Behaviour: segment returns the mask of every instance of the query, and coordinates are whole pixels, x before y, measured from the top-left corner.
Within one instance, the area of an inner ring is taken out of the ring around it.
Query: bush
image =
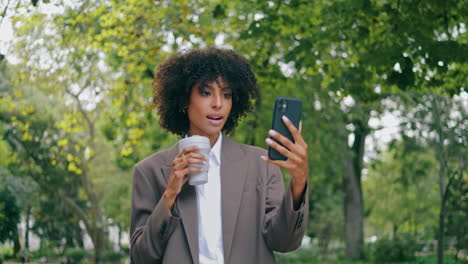
[[[0,248],[0,261],[1,259],[0,263],[4,260],[13,258],[13,249],[11,248]]]
[[[56,241],[46,240],[41,247],[41,248],[35,251],[30,252],[30,255],[32,259],[40,258],[41,257],[52,258],[56,258],[61,257],[63,253],[61,249],[57,247],[57,243],[54,242]]]
[[[121,250],[124,254],[125,256],[129,256],[130,252],[130,248],[127,246],[122,246]]]
[[[376,242],[373,256],[376,263],[389,262],[400,262],[414,260],[415,258],[415,253],[417,249],[417,244],[416,240],[412,237],[408,235],[399,235],[391,239],[387,237],[381,238]]]
[[[74,263],[80,263],[88,254],[86,250],[79,248],[70,248],[65,251],[65,256],[66,258],[71,260],[73,264]]]
[[[123,256],[124,255],[120,252],[114,251],[107,251],[105,255],[105,260],[108,261],[112,263],[117,263]]]

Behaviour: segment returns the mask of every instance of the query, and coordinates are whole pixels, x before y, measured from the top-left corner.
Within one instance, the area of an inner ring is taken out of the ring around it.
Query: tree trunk
[[[120,224],[118,226],[118,243],[119,251],[122,247],[121,241],[122,237],[122,228]]]
[[[69,207],[78,217],[84,223],[87,233],[89,234],[94,246],[94,253],[95,263],[99,263],[103,259],[103,255],[105,247],[105,226],[103,220],[102,214],[99,207],[98,207],[97,203],[93,203],[93,201],[97,201],[96,196],[91,194],[90,199],[92,206],[92,217],[88,217],[82,209],[77,205],[75,201],[64,194],[60,192],[59,195],[63,200]]]
[[[398,229],[398,225],[394,223],[393,226],[393,237],[394,239],[397,235]]]
[[[99,263],[103,261],[104,260],[103,258],[105,246],[105,233],[103,228],[96,228],[95,233],[93,236],[94,237],[93,241],[95,253],[95,263]]]
[[[441,200],[440,206],[439,219],[439,228],[437,236],[437,264],[444,264],[444,252],[445,230],[446,208],[446,203],[448,196],[448,189],[449,185],[445,183],[447,172],[447,165],[443,156],[439,161],[439,184]]]
[[[345,228],[346,252],[346,257],[353,260],[363,258],[364,240],[363,227],[364,213],[364,209],[361,182],[361,173],[363,166],[363,157],[365,149],[365,139],[368,134],[367,123],[367,119],[354,122],[355,128],[355,137],[352,148],[351,155],[346,161],[346,171],[343,180],[344,206]]]
[[[13,254],[14,256],[18,256],[19,251],[20,253],[21,248],[20,237],[18,231],[17,233],[14,240]]]
[[[321,259],[326,259],[328,256],[329,244],[331,236],[330,227],[326,227],[319,235],[319,241],[318,243]]]
[[[105,227],[104,218],[100,207],[99,206],[99,201],[96,194],[95,195],[94,189],[92,183],[88,180],[87,175],[83,175],[83,181],[85,189],[91,202],[91,210],[93,218],[94,228],[94,232],[92,236],[95,252],[95,263],[100,263],[103,259],[103,255],[105,247],[105,238],[106,240],[105,233]]]
[[[74,228],[75,228],[74,233],[74,239],[77,247],[83,249],[84,247],[83,232],[79,224],[77,223]]]
[[[353,169],[347,168],[343,183],[344,187],[344,206],[345,228],[346,252],[346,257],[352,260],[362,258],[363,248],[363,208],[362,193],[358,181],[357,176]]]
[[[436,145],[437,156],[439,163],[439,189],[441,202],[441,206],[439,214],[439,228],[437,236],[437,264],[444,264],[444,257],[443,253],[444,249],[445,215],[446,213],[445,207],[447,196],[447,188],[446,183],[447,167],[446,150],[444,144],[445,137],[444,134],[445,134],[442,127],[442,121],[438,103],[435,95],[431,93],[432,106],[431,110],[432,110],[433,121],[436,125],[437,139],[438,139]]]
[[[28,205],[26,212],[26,222],[25,235],[24,233],[25,239],[24,238],[25,243],[25,249],[29,251],[29,232],[30,228],[29,224],[31,211],[31,205]]]
[[[443,254],[444,250],[444,240],[445,220],[445,202],[441,200],[441,206],[439,216],[439,228],[438,232],[437,249],[437,263],[439,264],[443,264],[444,262],[444,258]]]

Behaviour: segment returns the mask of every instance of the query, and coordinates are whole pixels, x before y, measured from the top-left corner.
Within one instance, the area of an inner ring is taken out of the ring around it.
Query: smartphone
[[[301,116],[302,107],[302,103],[300,99],[295,98],[281,97],[276,97],[273,113],[272,129],[276,131],[286,137],[294,143],[294,139],[291,134],[289,130],[286,126],[282,120],[283,115],[287,116],[289,120],[293,123],[296,128],[299,128],[299,124]],[[270,159],[275,160],[286,160],[287,158],[274,149],[270,147],[268,149],[268,155]],[[282,145],[279,141],[278,143]]]

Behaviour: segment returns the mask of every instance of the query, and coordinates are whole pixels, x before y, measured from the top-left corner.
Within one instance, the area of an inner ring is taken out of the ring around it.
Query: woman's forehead
[[[231,89],[231,88],[228,82],[222,76],[218,76],[215,78],[208,78],[200,82],[195,86],[201,87],[218,88],[218,87],[223,90],[227,89]]]

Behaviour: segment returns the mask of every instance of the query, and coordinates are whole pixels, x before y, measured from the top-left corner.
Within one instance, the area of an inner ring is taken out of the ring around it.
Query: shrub
[[[412,237],[408,235],[397,235],[393,239],[386,237],[380,239],[376,242],[373,256],[376,263],[389,262],[400,262],[414,260],[415,258],[415,253],[417,249],[417,244],[416,240]]]
[[[74,263],[80,263],[88,254],[86,250],[79,248],[70,248],[65,251],[65,256],[66,258],[71,260],[73,264]]]
[[[123,256],[124,255],[120,252],[114,251],[107,251],[105,255],[105,260],[108,261],[112,263],[117,263]]]
[[[14,249],[10,248],[4,247],[6,248],[0,248],[0,260],[2,260],[2,261],[8,259],[13,258],[13,250]],[[1,261],[0,262],[1,264]]]
[[[121,251],[125,254],[123,255],[129,256],[130,252],[130,248],[127,246],[122,246]]]

